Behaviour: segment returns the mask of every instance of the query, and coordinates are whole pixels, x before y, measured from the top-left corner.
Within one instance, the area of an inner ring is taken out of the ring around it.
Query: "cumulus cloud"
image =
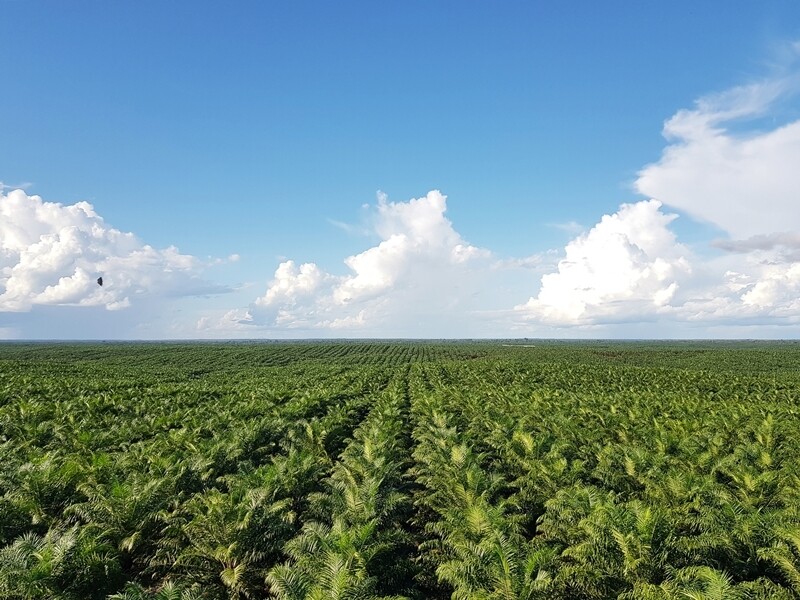
[[[156,249],[139,241],[134,234],[120,231],[106,224],[89,203],[81,202],[71,205],[48,202],[17,189],[6,193],[0,190],[0,312],[25,312],[36,306],[92,306],[115,310],[126,308],[140,297],[189,295],[217,292],[222,288],[208,284],[199,277],[205,265],[193,256],[182,254],[174,247]],[[101,287],[96,281],[101,275],[104,281]]]
[[[687,327],[725,327],[794,325],[800,323],[800,266],[797,262],[775,260],[777,248],[792,248],[797,240],[789,234],[743,240],[741,251],[734,241],[726,253],[704,261],[679,242],[671,227],[677,217],[656,200],[621,205],[617,212],[603,216],[592,228],[570,241],[561,253],[547,253],[523,259],[497,259],[487,251],[468,244],[445,217],[446,199],[438,192],[404,203],[391,203],[382,197],[374,209],[373,231],[380,239],[375,245],[343,261],[349,272],[343,275],[328,273],[314,263],[298,264],[288,259],[278,266],[264,293],[247,307],[202,319],[196,324],[199,336],[249,336],[261,330],[273,335],[418,336],[429,337],[483,335],[560,335],[567,327],[584,335],[610,335],[625,324],[649,322],[662,335]],[[538,293],[509,311],[502,309],[502,301],[535,284],[530,273],[542,273]],[[647,336],[647,328],[632,333]]]
[[[325,282],[331,281],[332,277],[325,273],[314,263],[305,263],[298,268],[292,260],[287,260],[279,265],[265,295],[255,301],[255,306],[268,306],[293,305],[297,302],[316,293]]]
[[[593,332],[597,326],[637,322],[658,322],[708,327],[766,325],[779,326],[800,324],[800,262],[789,260],[784,250],[795,242],[794,236],[766,236],[730,244],[730,253],[702,261],[678,241],[670,226],[676,215],[664,213],[658,200],[621,205],[616,213],[604,216],[589,232],[574,239],[564,248],[563,257],[553,271],[542,276],[538,295],[515,307],[514,318],[519,327],[532,326],[578,327]]]
[[[326,272],[314,263],[297,264],[291,259],[279,264],[264,294],[255,300],[245,312],[234,311],[224,315],[222,327],[238,330],[243,326],[304,330],[322,330],[355,331],[389,324],[401,331],[411,323],[417,332],[425,323],[446,320],[447,311],[457,306],[466,311],[476,293],[480,292],[483,271],[488,273],[490,253],[465,241],[446,218],[447,200],[439,191],[431,191],[426,196],[403,202],[392,202],[383,194],[379,194],[377,205],[371,208],[368,220],[371,234],[378,238],[376,245],[342,260],[347,270],[342,276]],[[212,329],[217,325],[206,320],[198,325]]]
[[[539,294],[515,309],[532,320],[569,324],[587,323],[610,318],[615,319],[624,314],[629,317],[642,317],[669,303],[678,289],[680,280],[691,272],[687,249],[678,243],[669,225],[677,216],[661,212],[661,203],[653,200],[630,204],[623,204],[617,213],[605,216],[589,232],[574,239],[565,247],[563,259],[558,262],[557,271],[542,276]]]

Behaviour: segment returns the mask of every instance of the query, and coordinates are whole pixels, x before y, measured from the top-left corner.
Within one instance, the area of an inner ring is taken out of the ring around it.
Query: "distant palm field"
[[[710,342],[485,342],[433,343],[399,342],[42,344],[0,344],[0,599],[374,599],[800,599],[800,343]]]

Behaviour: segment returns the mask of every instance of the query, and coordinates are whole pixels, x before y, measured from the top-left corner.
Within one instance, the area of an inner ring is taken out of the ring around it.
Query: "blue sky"
[[[800,117],[796,92],[800,33],[800,6],[795,2],[552,3],[488,2],[48,2],[0,0],[0,69],[4,84],[0,100],[0,172],[5,210],[0,216],[0,337],[508,337],[797,337],[800,333],[799,221],[791,191],[800,187],[791,167],[800,155],[792,127]],[[108,281],[102,288],[92,283],[98,273]],[[766,184],[755,176],[776,169]]]

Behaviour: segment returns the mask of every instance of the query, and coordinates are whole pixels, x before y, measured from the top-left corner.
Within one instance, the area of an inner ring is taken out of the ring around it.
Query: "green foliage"
[[[117,557],[111,548],[94,537],[85,529],[74,527],[64,531],[50,530],[44,537],[32,532],[24,534],[9,545],[0,550],[0,598],[27,600],[53,598],[102,598],[121,581],[121,570]]]
[[[0,344],[0,598],[152,600],[293,599],[579,600],[800,599],[800,346],[793,343],[718,342],[630,343],[427,343],[370,341],[339,343],[105,344]]]

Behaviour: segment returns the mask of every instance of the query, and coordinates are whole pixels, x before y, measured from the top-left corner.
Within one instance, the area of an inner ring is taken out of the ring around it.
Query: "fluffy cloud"
[[[305,263],[298,268],[291,259],[280,264],[265,295],[257,299],[255,303],[256,306],[267,306],[292,305],[316,293],[324,283],[331,280],[330,276],[320,270],[315,263]]]
[[[122,232],[107,225],[89,203],[81,202],[68,206],[43,200],[38,196],[30,196],[20,189],[6,193],[0,192],[0,312],[25,312],[36,306],[99,306],[111,310],[126,308],[139,297],[189,295],[222,290],[201,280],[199,275],[204,265],[194,257],[182,254],[174,247],[159,250],[142,243],[131,233]],[[103,276],[104,286],[98,286],[96,279]]]
[[[662,214],[660,202],[652,200],[633,204],[623,204],[617,213],[606,216],[586,234],[576,237],[565,247],[563,259],[559,261],[557,271],[542,276],[539,294],[515,309],[530,319],[548,323],[579,324],[619,318],[621,314],[639,318],[667,305],[676,293],[680,280],[691,272],[687,249],[678,243],[668,226],[677,215]]]
[[[377,244],[360,253],[343,259],[348,271],[345,275],[328,274],[313,263],[297,264],[290,259],[279,265],[264,295],[258,298],[244,314],[234,311],[224,317],[229,322],[234,321],[237,326],[260,326],[269,328],[357,330],[367,327],[373,328],[389,322],[400,330],[411,322],[418,328],[444,315],[456,305],[463,311],[480,287],[482,270],[488,272],[488,251],[470,245],[455,230],[446,216],[446,197],[437,191],[431,191],[426,196],[405,202],[390,202],[385,195],[379,195],[378,202],[371,212],[370,230],[379,240]]]
[[[793,93],[797,85],[796,78],[785,77],[733,89],[724,93],[700,99],[692,110],[680,110],[664,125],[664,135],[670,142],[659,161],[644,168],[635,183],[636,189],[645,196],[657,199],[696,218],[714,224],[736,239],[799,229],[800,225],[800,204],[797,193],[800,186],[800,120],[769,129],[751,130],[743,133],[732,130],[735,124],[764,116],[777,101]]]
[[[605,216],[589,232],[574,239],[566,246],[555,270],[542,276],[538,295],[515,307],[514,318],[519,331],[532,327],[588,327],[591,332],[598,326],[647,321],[704,327],[793,326],[800,324],[800,263],[789,254],[796,241],[793,235],[761,236],[745,241],[717,242],[721,246],[729,246],[730,253],[702,262],[678,241],[669,227],[675,216],[663,213],[659,201],[652,200],[621,206],[618,212]]]

